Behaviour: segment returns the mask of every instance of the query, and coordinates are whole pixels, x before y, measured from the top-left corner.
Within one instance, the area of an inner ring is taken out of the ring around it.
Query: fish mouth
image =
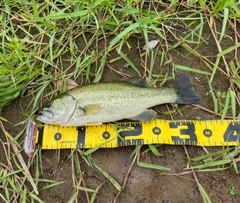
[[[43,114],[42,110],[41,112],[40,110],[37,115],[38,116],[42,116]]]
[[[36,120],[42,122],[40,123],[51,124],[54,119],[53,113],[51,111],[41,110],[39,111],[38,111],[35,117]]]
[[[41,116],[52,117],[53,115],[53,113],[49,110],[40,110],[37,115],[37,116]]]

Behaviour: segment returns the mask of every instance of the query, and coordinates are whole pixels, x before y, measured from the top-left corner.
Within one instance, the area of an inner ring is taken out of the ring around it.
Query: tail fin
[[[200,103],[201,99],[199,95],[194,91],[192,84],[187,74],[185,73],[178,75],[175,79],[175,80],[170,83],[169,86],[175,89],[177,93],[178,97],[176,103],[181,104],[196,104]]]

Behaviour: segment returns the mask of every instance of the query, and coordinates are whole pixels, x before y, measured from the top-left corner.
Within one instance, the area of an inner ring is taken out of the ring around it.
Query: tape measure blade
[[[38,131],[36,143],[43,147],[42,149],[80,148],[92,148],[100,146],[106,148],[111,148],[123,146],[146,144],[162,144],[181,145],[212,146],[230,146],[239,145],[240,137],[240,121],[224,120],[223,121],[217,120],[207,120],[203,121],[187,120],[180,120],[174,121],[157,119],[150,122],[145,122],[141,123],[135,122],[131,122],[112,124],[105,124],[98,126],[76,127],[66,127],[50,125],[46,125]]]

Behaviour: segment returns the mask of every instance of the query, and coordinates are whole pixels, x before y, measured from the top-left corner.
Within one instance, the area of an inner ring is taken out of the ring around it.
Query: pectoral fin
[[[101,110],[101,106],[98,104],[89,104],[91,105],[84,106],[84,115],[97,115]]]
[[[103,123],[99,122],[90,122],[83,124],[86,126],[97,125],[101,125]]]
[[[129,120],[144,121],[142,122],[146,121],[150,121],[154,119],[154,118],[157,114],[157,112],[153,110],[149,109],[147,109],[138,115],[128,119],[131,119]]]

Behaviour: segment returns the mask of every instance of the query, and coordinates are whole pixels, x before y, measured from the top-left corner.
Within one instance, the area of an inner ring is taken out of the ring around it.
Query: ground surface
[[[139,166],[135,163],[128,178],[125,188],[117,199],[117,202],[140,203],[172,203],[203,202],[199,189],[192,173],[180,175],[188,165],[186,152],[182,146],[175,146],[163,145],[157,148],[161,154],[159,158],[150,152],[140,155],[140,161],[146,162],[159,165],[170,168],[172,171],[166,172],[143,168]],[[39,153],[41,158],[30,166],[30,172],[34,178],[37,171],[40,178],[66,182],[49,189],[40,190],[48,184],[39,182],[38,186],[40,199],[45,202],[53,202],[66,203],[74,194],[73,173],[71,150],[61,150],[58,152],[54,150],[43,150]],[[235,171],[233,167],[229,167],[229,169],[212,172],[197,172],[196,175],[200,184],[202,185],[212,202],[221,203],[240,202],[240,191],[239,176]],[[105,171],[109,174],[122,186],[126,175],[133,161],[133,157],[129,158],[135,147],[123,147],[114,149],[99,149],[91,155],[92,160]],[[84,180],[85,187],[95,189],[100,186],[95,202],[102,203],[113,202],[118,192],[111,182],[95,168],[87,165],[80,155],[78,156],[82,173],[77,175],[77,181]],[[12,123],[4,123],[5,129],[12,135],[16,135],[23,129],[23,125],[17,126],[13,125],[23,120],[22,113],[28,104],[29,98],[24,96],[21,101],[18,99],[14,101],[1,112],[1,116]],[[197,73],[187,72],[192,81],[195,89],[202,98],[201,106],[213,111],[213,106],[212,97],[206,93],[210,91],[206,76]],[[190,54],[181,45],[168,53],[170,53],[174,63],[207,71],[207,67],[196,57]],[[173,119],[198,119],[204,120],[211,119],[220,119],[220,117],[199,109],[189,106],[179,105],[182,115],[175,113]],[[197,52],[204,56],[208,56],[209,60],[214,61],[218,52],[215,42],[210,31],[206,26],[203,31],[203,36],[208,41],[197,48]],[[218,70],[212,84],[218,91],[223,92],[227,91],[229,84],[228,79]],[[133,49],[129,52],[127,48],[123,46],[123,50],[139,69],[142,74],[144,71],[139,64],[141,64],[141,60],[139,56],[138,49]],[[110,64],[115,70],[123,72],[132,76],[137,76],[135,72],[128,68],[124,60],[119,60]],[[155,74],[162,73],[171,75],[171,66],[159,66],[160,62],[160,58],[156,57],[153,71]],[[191,146],[185,146],[188,152],[190,157],[197,157],[206,153],[201,147]],[[105,66],[102,81],[113,81],[121,77]],[[77,201],[82,203],[88,202],[85,191],[79,190],[78,194],[75,193]],[[144,46],[144,42],[137,37],[130,39],[131,47],[137,47],[137,42]],[[226,37],[222,42],[222,48],[224,49],[233,45],[233,41]],[[165,104],[155,108],[160,112],[164,112],[168,110]],[[0,147],[0,160],[5,163],[4,149]],[[206,149],[211,152],[222,150],[221,147],[210,147]],[[165,119],[172,119],[169,115],[159,114],[160,118]],[[107,60],[108,61],[117,56],[116,52],[112,52]],[[234,53],[230,53],[227,57],[228,62],[232,60]],[[22,155],[27,163],[28,157],[22,151]],[[4,136],[1,132],[0,136],[1,140],[6,141]],[[42,166],[42,170],[37,170],[37,163]],[[226,34],[232,36],[232,30],[228,30]],[[149,146],[143,146],[141,152],[146,150]],[[230,194],[230,189],[234,188],[235,194]],[[219,66],[224,69],[224,63]],[[30,183],[27,187],[31,190]],[[101,49],[101,41],[98,48]],[[92,193],[88,193],[90,199]],[[185,71],[178,71],[178,74]],[[78,43],[82,43],[81,38]],[[173,106],[168,106],[171,110]],[[85,46],[80,46],[80,49]]]

